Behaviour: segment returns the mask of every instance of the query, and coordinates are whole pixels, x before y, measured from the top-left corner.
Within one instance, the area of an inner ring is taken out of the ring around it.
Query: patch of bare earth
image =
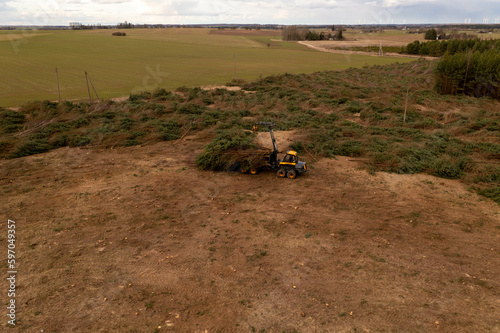
[[[216,85],[207,85],[209,86],[204,86],[200,88],[203,90],[210,91],[220,89],[224,89],[230,91],[240,91],[241,89],[242,88],[238,86],[234,86]]]
[[[18,329],[25,332],[173,332],[280,332],[284,331],[317,332],[396,332],[498,332],[500,328],[499,276],[500,272],[500,206],[470,192],[459,182],[424,175],[368,174],[347,158],[323,159],[309,166],[309,171],[295,180],[279,179],[271,171],[252,176],[235,173],[199,171],[193,164],[194,157],[202,150],[202,143],[185,140],[145,146],[108,150],[64,148],[44,154],[18,159],[0,161],[2,227],[6,229],[7,218],[16,221],[18,279],[16,296]],[[7,249],[6,232],[0,235],[0,246]],[[0,285],[1,290],[8,290],[5,278]],[[288,142],[275,132],[280,143]]]

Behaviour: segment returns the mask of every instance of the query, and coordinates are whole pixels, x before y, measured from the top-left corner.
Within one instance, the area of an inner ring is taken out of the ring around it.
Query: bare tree
[[[284,28],[283,27],[282,36],[282,40],[285,41],[292,41],[305,40],[310,30],[306,27],[296,26],[288,26]]]

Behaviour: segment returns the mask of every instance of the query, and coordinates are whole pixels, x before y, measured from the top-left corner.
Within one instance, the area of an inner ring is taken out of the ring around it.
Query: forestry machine
[[[285,178],[294,179],[300,174],[306,172],[307,168],[306,163],[298,160],[298,156],[296,151],[287,151],[286,155],[282,159],[278,159],[278,149],[276,141],[274,137],[273,131],[274,123],[266,122],[258,122],[253,126],[253,130],[256,131],[258,130],[258,125],[267,126],[269,130],[273,146],[273,150],[269,156],[269,165],[271,169],[277,171],[277,176],[281,178]],[[256,169],[252,169],[250,171],[253,175],[259,171]]]

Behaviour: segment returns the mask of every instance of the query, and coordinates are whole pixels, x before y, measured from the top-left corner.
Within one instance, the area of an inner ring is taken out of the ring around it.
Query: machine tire
[[[286,171],[282,168],[277,171],[277,176],[280,178],[285,178],[286,174],[287,174]]]
[[[251,169],[250,170],[250,174],[255,175],[258,173],[258,169],[254,168],[253,168]]]
[[[297,173],[296,170],[292,169],[288,171],[287,174],[287,178],[291,179],[295,179],[297,177]]]

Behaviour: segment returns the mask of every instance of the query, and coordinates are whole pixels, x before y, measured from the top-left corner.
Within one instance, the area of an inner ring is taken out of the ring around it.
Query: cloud
[[[382,7],[394,7],[403,6],[407,7],[425,4],[428,3],[437,3],[437,0],[384,0],[382,4]]]
[[[64,3],[67,4],[87,4],[91,1],[89,0],[83,0],[85,1],[79,0],[65,0]]]
[[[139,6],[141,14],[161,16],[184,16],[188,17],[195,16],[216,16],[224,14],[227,11],[232,8],[224,2],[218,1],[212,2],[197,0],[180,1],[176,0],[164,1],[160,2],[153,0],[142,0],[140,6]]]
[[[277,11],[277,13],[273,15],[273,18],[277,20],[281,20],[288,19],[290,16],[290,14],[288,10],[286,10],[282,9],[282,10]]]
[[[132,1],[130,0],[91,0],[92,3],[99,4],[122,4],[127,3]]]
[[[318,1],[312,1],[306,4],[298,6],[302,8],[315,9],[329,9],[338,8],[339,4],[335,1],[321,0],[316,0]]]
[[[125,20],[136,23],[174,23],[178,24],[213,23],[248,23],[307,24],[351,24],[364,23],[368,24],[389,23],[462,23],[466,17],[471,17],[472,23],[481,22],[483,18],[489,17],[491,23],[500,16],[500,5],[497,0],[455,0],[454,2],[442,0],[313,0],[309,1],[291,0],[85,0],[0,0],[0,25],[11,24],[67,24],[72,21],[91,23],[113,24]]]

